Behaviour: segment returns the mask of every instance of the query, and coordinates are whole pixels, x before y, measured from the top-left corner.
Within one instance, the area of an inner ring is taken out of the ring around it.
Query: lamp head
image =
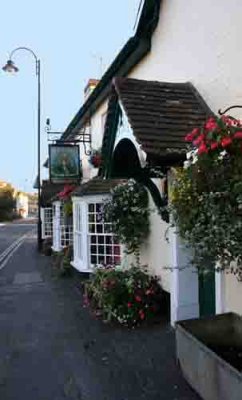
[[[13,73],[17,73],[19,70],[11,59],[7,61],[7,62],[2,69],[4,72]]]

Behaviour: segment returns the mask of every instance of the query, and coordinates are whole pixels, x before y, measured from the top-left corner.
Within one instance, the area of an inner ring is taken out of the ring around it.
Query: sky
[[[45,118],[50,117],[52,130],[63,132],[83,103],[83,90],[89,78],[100,78],[121,48],[134,33],[134,26],[140,0],[20,0],[13,0],[9,2],[3,2],[1,6],[0,21],[0,155],[0,180],[5,180],[13,184],[17,189],[33,192],[33,183],[37,174],[37,83],[34,58],[27,52],[21,51],[15,52],[14,61],[20,71],[13,76],[2,71],[2,67],[6,62],[11,51],[19,46],[30,47],[41,61],[41,160],[43,164],[47,157],[47,135],[45,131]]]

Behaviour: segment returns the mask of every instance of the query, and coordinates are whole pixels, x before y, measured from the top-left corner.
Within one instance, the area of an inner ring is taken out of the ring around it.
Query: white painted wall
[[[91,131],[90,129],[92,140],[92,149],[96,150],[101,148],[104,130],[105,117],[107,112],[108,104],[108,100],[105,100],[91,117]],[[95,168],[88,162],[89,156],[85,154],[83,144],[80,144],[80,154],[82,162],[83,182],[86,182],[97,175],[98,171],[98,168]],[[88,144],[87,146],[87,150],[91,150]]]
[[[242,104],[242,82],[241,78],[242,64],[241,39],[242,35],[242,0],[205,0],[201,1],[191,0],[163,0],[161,3],[160,18],[158,26],[152,38],[152,51],[132,71],[129,76],[138,79],[154,80],[172,82],[180,82],[191,81],[214,112],[221,108],[234,104]]]
[[[216,113],[219,109],[223,109],[234,104],[242,104],[242,81],[241,77],[242,65],[241,39],[242,35],[242,0],[205,0],[201,1],[187,0],[162,0],[159,23],[152,39],[152,50],[132,71],[129,76],[138,79],[153,80],[171,82],[183,82],[190,81],[198,90],[211,109]],[[216,312],[233,311],[242,314],[242,284],[232,275],[216,275]],[[186,273],[172,273],[172,284],[171,293],[177,297],[172,299],[172,305],[178,310],[174,318],[181,319],[179,309],[189,297],[186,293]],[[197,299],[197,283],[194,282],[194,312],[196,315]],[[232,111],[232,115],[241,119],[242,113],[240,109]]]
[[[169,237],[167,227],[168,229],[168,224],[163,221],[162,220],[157,211],[157,209],[150,194],[149,195],[149,206],[151,210],[150,219],[150,233],[145,243],[141,246],[140,259],[142,265],[148,265],[148,270],[151,274],[159,276],[161,285],[165,291],[170,292],[170,283],[171,269],[167,269],[171,267],[171,255]],[[162,188],[161,179],[153,179],[154,182],[162,194]]]
[[[227,312],[232,311],[242,315],[242,282],[239,282],[237,278],[232,274],[225,274],[224,279],[225,292],[224,299],[225,308],[224,306],[224,312]]]
[[[176,321],[199,317],[199,281],[197,272],[191,265],[191,252],[184,244],[175,228],[170,229],[171,257],[172,261],[171,284],[170,283],[171,291],[171,323],[173,326]]]

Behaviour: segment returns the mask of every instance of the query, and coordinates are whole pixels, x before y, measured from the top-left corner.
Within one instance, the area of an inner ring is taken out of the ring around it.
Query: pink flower
[[[234,138],[242,139],[242,131],[238,131],[234,134]]]
[[[206,143],[202,143],[199,147],[198,149],[198,153],[199,155],[204,153],[208,153],[208,150],[205,144]]]
[[[137,302],[141,302],[142,300],[140,296],[135,296],[135,299]]]
[[[140,319],[143,320],[144,320],[145,316],[145,314],[143,310],[140,310],[139,313]]]
[[[132,303],[130,302],[127,303],[128,308],[131,308],[132,307]]]
[[[222,147],[226,147],[230,145],[232,143],[232,139],[229,137],[224,137],[221,141]]]
[[[217,124],[216,120],[215,119],[211,117],[212,118],[209,118],[207,122],[205,124],[205,129],[211,131],[209,130],[213,130],[216,129],[218,125]]]
[[[190,142],[192,142],[195,136],[200,132],[198,128],[195,128],[191,131],[193,132],[188,133],[185,137],[185,141]]]
[[[221,118],[221,119],[226,125],[230,127],[231,126],[238,126],[242,125],[239,123],[241,122],[237,120],[228,116],[223,115]]]

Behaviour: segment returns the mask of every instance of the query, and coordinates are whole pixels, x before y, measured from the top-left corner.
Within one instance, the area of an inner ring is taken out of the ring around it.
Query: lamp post
[[[37,151],[38,157],[37,155],[38,171],[37,179],[38,187],[38,211],[37,234],[37,242],[39,252],[41,249],[42,236],[41,231],[41,226],[40,203],[40,191],[41,187],[40,168],[40,128],[41,108],[40,87],[41,89],[40,80],[40,61],[34,52],[30,49],[26,47],[18,47],[13,50],[10,54],[9,59],[6,64],[2,69],[6,72],[15,73],[19,70],[15,64],[12,59],[15,53],[19,51],[25,51],[31,54],[34,58],[36,67],[37,85]]]

